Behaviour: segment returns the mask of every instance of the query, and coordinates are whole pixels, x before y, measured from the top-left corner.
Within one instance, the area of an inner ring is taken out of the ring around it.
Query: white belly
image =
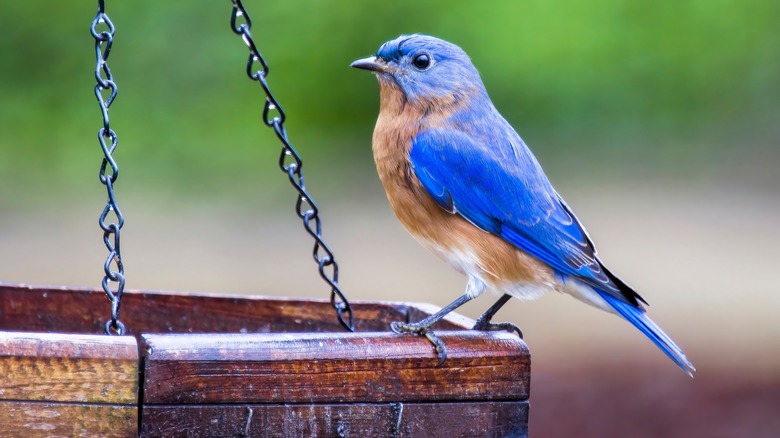
[[[499,294],[508,294],[521,300],[533,300],[538,298],[546,292],[557,289],[558,284],[552,283],[505,282],[495,274],[484,268],[474,250],[470,248],[453,249],[443,247],[422,239],[417,239],[422,245],[443,259],[455,269],[469,277],[468,293],[474,298],[486,290]]]

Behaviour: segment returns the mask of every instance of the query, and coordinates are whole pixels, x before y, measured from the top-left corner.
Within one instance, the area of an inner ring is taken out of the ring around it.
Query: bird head
[[[382,88],[388,87],[395,88],[403,93],[408,102],[421,104],[432,104],[456,101],[465,96],[475,94],[484,94],[484,88],[478,72],[472,64],[468,56],[460,47],[435,37],[418,34],[401,36],[382,45],[375,55],[352,62],[351,67],[372,71],[378,78]]]

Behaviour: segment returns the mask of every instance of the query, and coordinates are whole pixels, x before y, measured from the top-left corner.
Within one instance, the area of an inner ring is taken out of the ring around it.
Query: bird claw
[[[516,325],[512,323],[508,322],[495,323],[488,321],[480,319],[476,323],[472,328],[473,330],[486,331],[497,331],[504,330],[511,333],[515,333],[521,339],[523,339],[523,333],[521,329]]]
[[[435,347],[434,350],[439,360],[436,366],[439,367],[445,363],[447,356],[447,349],[445,344],[430,328],[430,326],[425,326],[418,324],[411,323],[393,322],[391,325],[391,330],[396,333],[401,334],[407,334],[422,335]]]
[[[400,322],[392,322],[390,326],[392,331],[398,334],[421,334],[425,328],[419,325]]]
[[[447,356],[447,351],[445,343],[431,330],[426,330],[423,334],[428,340],[430,342],[434,345],[436,354],[440,358],[436,366],[438,367],[443,365],[446,360]]]

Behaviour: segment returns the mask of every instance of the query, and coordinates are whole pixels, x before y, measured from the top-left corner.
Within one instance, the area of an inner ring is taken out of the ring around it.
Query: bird
[[[599,258],[593,242],[573,211],[553,187],[534,155],[518,134],[493,105],[477,70],[464,50],[452,43],[425,34],[405,34],[382,44],[374,55],[352,62],[351,67],[370,71],[379,79],[380,107],[372,139],[372,149],[377,171],[392,209],[407,231],[423,246],[467,276],[467,285],[462,295],[439,311],[415,323],[394,322],[390,327],[397,333],[423,335],[432,343],[440,365],[446,360],[446,346],[432,329],[433,325],[449,313],[488,290],[501,296],[476,322],[474,330],[512,330],[522,338],[522,331],[512,323],[492,323],[493,316],[511,297],[528,300],[537,298],[550,290],[566,293],[592,306],[625,319],[645,335],[691,378],[695,369],[682,350],[646,315],[646,301],[632,288],[609,270]]]

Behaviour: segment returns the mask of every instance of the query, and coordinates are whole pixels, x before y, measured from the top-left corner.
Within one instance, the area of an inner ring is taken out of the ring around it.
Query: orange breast
[[[489,285],[496,287],[504,283],[531,283],[555,284],[552,270],[546,265],[495,235],[482,231],[459,215],[450,213],[441,208],[422,186],[412,170],[409,155],[412,139],[420,130],[436,126],[442,118],[431,116],[431,112],[419,109],[407,102],[400,90],[390,84],[381,84],[381,108],[373,136],[373,151],[378,173],[392,208],[400,221],[419,242],[447,260],[457,269],[469,275],[476,275]],[[475,262],[470,268],[457,261],[464,259],[454,254],[471,254]],[[467,272],[474,269],[478,272]]]

